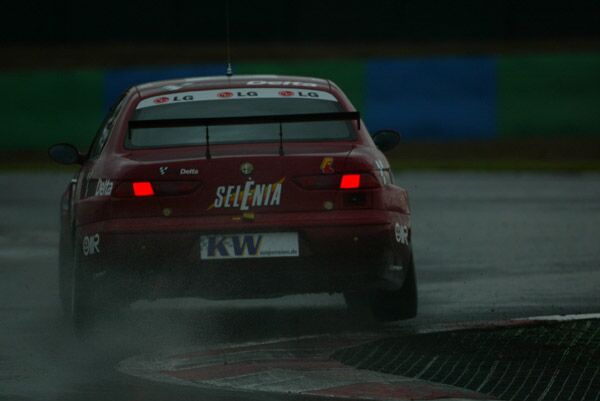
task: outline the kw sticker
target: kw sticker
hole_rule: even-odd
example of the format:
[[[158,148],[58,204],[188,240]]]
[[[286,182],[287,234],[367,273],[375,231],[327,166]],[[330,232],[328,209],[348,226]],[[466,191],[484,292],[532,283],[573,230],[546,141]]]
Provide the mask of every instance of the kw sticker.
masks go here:
[[[395,226],[395,237],[397,242],[406,245],[408,245],[408,239],[409,231],[407,226],[396,223]]]
[[[113,183],[111,180],[107,179],[105,180],[99,179],[97,183],[97,184],[95,192],[95,196],[110,196],[112,193],[113,187]]]
[[[320,167],[321,172],[324,174],[330,174],[335,172],[334,168],[333,167],[333,161],[334,161],[332,157],[324,157],[322,161]]]
[[[209,235],[201,237],[200,243],[201,251],[201,259],[259,258],[272,257],[295,257],[299,255],[298,234],[293,232],[281,233],[276,233],[229,234],[219,235]]]
[[[245,256],[257,256],[259,253],[263,237],[260,235],[235,235],[231,236],[214,236],[208,237],[208,241],[206,251],[207,257],[221,257],[236,256],[240,257]]]
[[[237,185],[221,186],[217,187],[215,199],[213,203],[209,206],[207,210],[225,208],[238,208],[242,211],[246,211],[253,207],[280,206],[282,191],[282,185],[285,180],[285,176],[278,181],[274,183],[264,184],[256,184],[253,180],[246,181],[244,185]]]
[[[85,256],[92,255],[100,252],[99,245],[100,241],[100,237],[98,233],[90,236],[84,236],[82,246],[82,251]]]

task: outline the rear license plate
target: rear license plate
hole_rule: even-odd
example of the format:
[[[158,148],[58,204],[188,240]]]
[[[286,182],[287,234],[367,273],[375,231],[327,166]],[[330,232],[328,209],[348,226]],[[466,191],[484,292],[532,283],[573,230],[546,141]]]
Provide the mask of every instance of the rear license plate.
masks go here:
[[[205,235],[200,237],[201,253],[201,260],[222,259],[251,258],[288,257],[299,257],[298,233],[294,232],[276,233],[223,234]]]

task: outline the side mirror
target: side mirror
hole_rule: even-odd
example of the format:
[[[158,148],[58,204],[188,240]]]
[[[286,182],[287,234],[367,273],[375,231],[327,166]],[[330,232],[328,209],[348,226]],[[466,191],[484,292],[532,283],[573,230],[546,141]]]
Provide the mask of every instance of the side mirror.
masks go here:
[[[55,161],[59,163],[68,165],[73,164],[82,163],[84,158],[79,152],[76,147],[70,144],[64,143],[59,143],[51,146],[48,150],[48,155]]]
[[[372,138],[377,148],[383,152],[386,152],[396,147],[400,141],[401,136],[398,132],[390,129],[386,129],[378,131],[374,134]]]

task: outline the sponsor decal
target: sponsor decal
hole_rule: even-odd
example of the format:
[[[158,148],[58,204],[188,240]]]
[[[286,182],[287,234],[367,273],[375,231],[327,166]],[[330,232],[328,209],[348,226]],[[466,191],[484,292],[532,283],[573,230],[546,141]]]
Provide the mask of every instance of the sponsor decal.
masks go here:
[[[183,102],[210,101],[220,99],[224,100],[231,99],[272,98],[293,97],[310,98],[337,102],[337,99],[330,93],[317,90],[299,90],[284,88],[254,88],[250,90],[247,88],[233,88],[225,90],[210,90],[182,92],[173,94],[165,94],[141,100],[136,109],[141,109],[149,107],[158,107],[162,105]]]
[[[222,92],[216,95],[219,97],[222,98],[229,98],[234,97],[238,98],[253,97],[257,97],[259,96],[258,92],[254,91],[239,91],[234,93],[232,92]]]
[[[335,172],[334,168],[333,167],[333,163],[334,161],[332,157],[324,157],[320,165],[320,169],[323,174],[330,174]]]
[[[286,86],[307,87],[317,87],[318,85],[314,83],[301,82],[295,81],[272,81],[256,80],[254,81],[247,81],[247,85],[251,86],[252,85],[258,85],[281,86]]]
[[[169,102],[169,98],[167,97],[158,97],[153,100],[153,103],[157,104],[161,104]]]
[[[84,236],[82,246],[83,255],[87,256],[96,254],[100,252],[99,245],[100,241],[100,237],[98,233],[88,236]]]
[[[298,91],[297,94],[300,97],[307,97],[316,98],[320,98],[320,96],[318,92],[306,92]]]
[[[215,201],[206,209],[238,208],[242,211],[246,211],[253,207],[258,207],[279,206],[281,201],[282,189],[282,185],[285,180],[285,176],[275,183],[263,184],[258,184],[251,180],[246,181],[244,185],[239,185],[219,186],[216,190]]]
[[[259,253],[262,240],[262,235],[234,235],[232,236],[214,236],[208,237],[207,252],[207,257],[213,257],[217,256],[226,257],[232,254],[236,256],[257,256]]]
[[[287,97],[295,96],[303,98],[319,98],[321,97],[318,92],[314,91],[309,92],[301,91],[296,91],[287,90],[283,91],[280,91],[279,94],[280,96]]]
[[[172,96],[172,101],[175,102],[188,101],[192,101],[194,100],[194,96],[192,95],[187,95],[185,96]]]
[[[241,234],[209,235],[201,237],[201,259],[221,259],[244,258],[285,257],[294,257],[299,255],[298,238],[297,233],[289,232],[287,233],[263,233]]]
[[[199,170],[195,168],[179,168],[179,170],[175,169],[176,170],[171,170],[170,171],[169,166],[161,166],[160,168],[159,166],[159,171],[160,175],[171,175],[175,174],[184,175],[197,175],[199,174]]]
[[[396,223],[395,226],[395,237],[397,242],[406,245],[408,245],[408,235],[409,231],[407,226]]]
[[[111,180],[107,179],[103,180],[104,179],[99,179],[97,183],[96,189],[95,192],[95,196],[110,196],[112,192],[113,188],[113,183]]]

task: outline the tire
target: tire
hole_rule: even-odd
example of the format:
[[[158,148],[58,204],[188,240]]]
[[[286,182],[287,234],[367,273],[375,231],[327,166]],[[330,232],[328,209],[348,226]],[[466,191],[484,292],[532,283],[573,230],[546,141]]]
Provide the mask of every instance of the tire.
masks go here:
[[[67,249],[61,245],[59,252],[59,295],[62,311],[64,316],[69,317],[71,314],[72,293],[73,257],[73,253],[71,249]]]
[[[85,334],[92,326],[94,318],[96,314],[96,309],[93,304],[93,297],[94,299],[92,276],[81,263],[79,253],[75,251],[74,253],[71,278],[70,308],[70,317],[77,335]]]
[[[344,292],[344,297],[346,305],[348,311],[353,317],[370,319],[372,318],[372,314],[369,301],[371,294],[363,292]]]
[[[371,308],[374,318],[380,321],[385,322],[409,319],[416,317],[418,306],[418,299],[416,278],[413,260],[411,255],[406,278],[401,288],[397,290],[376,290],[371,303]]]
[[[61,226],[59,241],[59,271],[58,278],[59,296],[62,310],[65,317],[69,317],[71,313],[71,303],[72,281],[74,255],[73,236],[72,232],[67,229],[63,223]]]
[[[413,318],[417,316],[418,302],[418,295],[415,270],[413,260],[411,255],[406,278],[401,288],[396,290],[386,290],[378,289],[365,293],[354,292],[348,293],[344,293],[346,304],[350,312],[354,315],[363,316],[368,313],[376,320],[382,322],[388,322]]]

